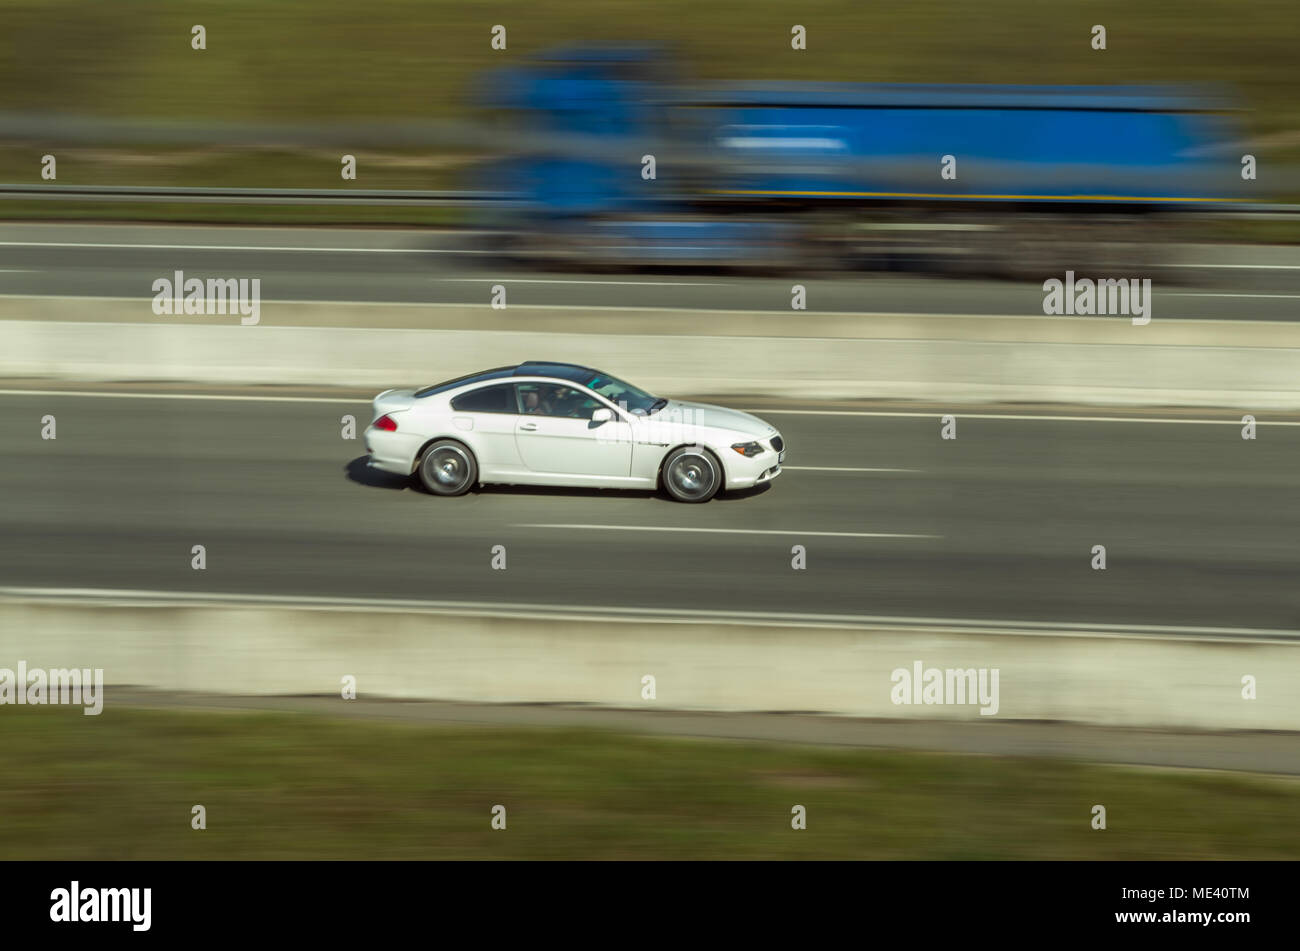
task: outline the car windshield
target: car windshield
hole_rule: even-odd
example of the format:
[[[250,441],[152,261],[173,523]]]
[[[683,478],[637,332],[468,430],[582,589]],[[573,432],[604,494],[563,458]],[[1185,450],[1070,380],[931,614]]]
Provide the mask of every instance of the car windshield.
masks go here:
[[[649,415],[661,409],[668,401],[662,398],[658,398],[632,385],[613,377],[603,374],[597,374],[585,381],[585,386],[614,403],[626,407],[627,411],[635,415]]]

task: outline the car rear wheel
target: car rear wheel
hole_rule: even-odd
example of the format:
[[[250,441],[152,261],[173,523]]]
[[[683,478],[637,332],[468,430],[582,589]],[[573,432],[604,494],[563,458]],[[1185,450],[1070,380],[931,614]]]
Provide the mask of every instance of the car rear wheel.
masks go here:
[[[475,485],[477,480],[477,464],[473,454],[466,446],[453,440],[439,440],[428,447],[421,459],[418,470],[421,483],[432,494],[443,496],[455,496],[463,494]]]
[[[677,501],[692,503],[706,502],[717,494],[722,485],[723,477],[721,464],[708,449],[697,447],[683,447],[673,451],[665,460],[662,470],[662,482],[669,495]]]

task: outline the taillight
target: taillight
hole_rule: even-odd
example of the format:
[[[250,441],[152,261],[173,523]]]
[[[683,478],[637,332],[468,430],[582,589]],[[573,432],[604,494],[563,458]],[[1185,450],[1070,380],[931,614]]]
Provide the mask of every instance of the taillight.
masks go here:
[[[375,429],[392,432],[397,430],[397,423],[388,415],[383,415],[374,421],[372,425]]]

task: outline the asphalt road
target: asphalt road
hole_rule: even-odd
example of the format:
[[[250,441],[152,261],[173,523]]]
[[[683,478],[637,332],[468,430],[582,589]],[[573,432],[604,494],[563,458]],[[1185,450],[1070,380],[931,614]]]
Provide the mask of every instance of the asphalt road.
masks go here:
[[[1100,624],[1300,630],[1298,568],[1300,426],[1261,424],[1256,441],[1242,440],[1239,424],[958,416],[958,439],[941,440],[938,415],[830,415],[814,406],[760,410],[786,436],[789,468],[769,489],[688,507],[644,493],[491,487],[459,499],[436,499],[364,466],[362,442],[340,438],[340,415],[351,412],[364,427],[370,409],[364,400],[114,398],[47,393],[0,396],[0,585],[496,602]],[[191,547],[206,546],[207,569],[191,569]],[[1090,568],[1095,544],[1107,547],[1107,570]],[[807,548],[807,570],[790,567],[794,544]],[[490,567],[494,545],[506,545],[507,570]],[[57,439],[41,440],[41,418],[57,419]]]
[[[477,248],[474,235],[416,230],[270,228],[52,224],[7,224],[0,227],[0,294],[150,298],[154,281],[180,270],[189,278],[260,278],[262,300],[459,303],[486,304],[495,283],[507,286],[510,306],[647,307],[791,312],[791,285],[806,286],[808,312],[1022,315],[1042,314],[1042,283],[933,278],[882,273],[853,276],[833,273],[733,276],[704,272],[575,274],[530,270],[500,264]],[[1287,248],[1189,246],[1177,252],[1179,268],[1144,264],[1136,247],[1130,273],[1092,276],[1152,278],[1154,316],[1161,319],[1294,320],[1300,313],[1300,250]]]

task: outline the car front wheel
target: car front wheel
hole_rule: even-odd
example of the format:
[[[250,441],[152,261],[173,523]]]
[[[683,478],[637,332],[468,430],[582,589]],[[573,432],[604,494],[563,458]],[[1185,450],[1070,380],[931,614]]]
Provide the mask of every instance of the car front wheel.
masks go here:
[[[665,460],[662,471],[662,482],[669,495],[677,501],[692,503],[706,502],[717,494],[722,485],[723,477],[721,464],[708,449],[697,447],[683,447],[673,451]]]
[[[473,453],[464,445],[453,440],[439,440],[428,447],[421,459],[418,470],[421,483],[432,494],[443,496],[455,496],[463,494],[473,487],[477,480],[477,465]]]

